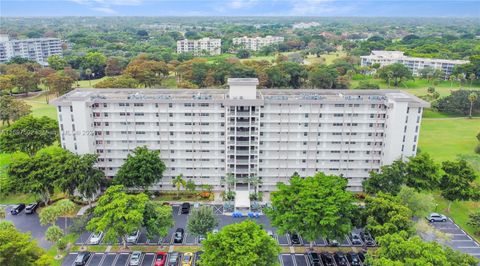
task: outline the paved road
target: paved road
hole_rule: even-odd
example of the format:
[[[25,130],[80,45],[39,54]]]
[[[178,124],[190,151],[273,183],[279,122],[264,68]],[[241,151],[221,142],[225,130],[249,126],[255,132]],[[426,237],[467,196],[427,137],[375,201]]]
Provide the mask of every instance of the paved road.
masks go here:
[[[452,237],[450,240],[445,243],[454,249],[462,252],[467,253],[479,259],[480,259],[480,244],[474,240],[462,229],[457,225],[449,218],[446,222],[438,222],[432,223],[432,226]]]

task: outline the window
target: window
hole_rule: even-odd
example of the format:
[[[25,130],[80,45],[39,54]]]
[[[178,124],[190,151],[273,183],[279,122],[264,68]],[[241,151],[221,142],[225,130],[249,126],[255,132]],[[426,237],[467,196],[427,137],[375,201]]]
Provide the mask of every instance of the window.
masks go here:
[[[145,105],[142,103],[134,103],[135,108],[136,107],[141,107]]]

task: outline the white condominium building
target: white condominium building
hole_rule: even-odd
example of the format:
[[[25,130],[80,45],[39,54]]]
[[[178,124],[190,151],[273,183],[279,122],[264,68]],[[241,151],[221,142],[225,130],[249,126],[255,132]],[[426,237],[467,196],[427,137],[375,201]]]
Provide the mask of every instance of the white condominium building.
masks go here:
[[[419,98],[397,90],[320,90],[256,89],[258,79],[228,79],[229,89],[77,89],[51,102],[58,107],[58,117],[62,147],[78,154],[99,154],[98,166],[109,177],[113,177],[129,153],[136,147],[146,145],[149,149],[161,151],[160,156],[167,166],[164,176],[155,189],[173,190],[172,179],[180,174],[196,183],[213,185],[215,190],[221,190],[224,185],[222,181],[228,173],[235,175],[237,188],[247,185],[249,176],[258,176],[261,180],[260,191],[275,190],[277,182],[287,182],[296,171],[300,176],[310,176],[320,171],[330,174],[341,175],[349,180],[349,189],[359,191],[369,172],[379,170],[380,166],[390,164],[397,159],[405,159],[416,154],[422,110],[430,105]]]
[[[233,38],[232,41],[234,45],[237,45],[244,48],[245,49],[254,51],[258,51],[259,50],[263,47],[281,43],[284,41],[284,37],[277,36],[255,37],[248,37],[244,36],[244,37],[237,38]]]
[[[366,56],[361,56],[361,66],[370,66],[377,63],[381,66],[384,66],[396,63],[400,63],[404,65],[410,69],[414,76],[418,76],[420,70],[426,67],[429,67],[442,70],[445,74],[445,77],[448,77],[452,73],[454,66],[469,63],[469,61],[465,60],[431,59],[433,58],[421,58],[405,56],[403,52],[399,51],[372,51],[370,55]]]
[[[47,60],[49,56],[54,55],[62,55],[62,42],[57,38],[36,38],[32,39],[10,40],[7,35],[2,35],[0,38],[0,63],[4,63],[9,61],[13,57],[17,56],[28,59],[33,60],[44,66],[48,65]]]
[[[221,55],[221,39],[202,38],[198,40],[190,40],[186,39],[177,41],[177,53],[192,53],[195,55]]]
[[[306,29],[308,28],[320,26],[320,23],[316,22],[310,22],[304,23],[306,22],[302,22],[300,23],[296,23],[293,25],[293,29]]]

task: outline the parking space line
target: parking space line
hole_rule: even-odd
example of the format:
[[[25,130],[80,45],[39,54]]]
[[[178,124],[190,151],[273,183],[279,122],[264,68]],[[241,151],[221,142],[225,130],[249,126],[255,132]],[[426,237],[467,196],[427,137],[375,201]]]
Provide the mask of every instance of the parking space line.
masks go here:
[[[461,249],[465,249],[463,248],[468,249],[480,249],[480,247],[465,246],[460,246],[456,248]]]
[[[104,260],[105,260],[106,254],[107,253],[103,253],[102,259],[101,260],[98,265],[102,265]]]
[[[131,257],[131,253],[125,253],[128,254],[127,261],[126,259],[125,266],[127,266],[128,265]]]
[[[281,253],[279,256],[279,259],[280,265],[284,265],[282,255]]]
[[[293,254],[289,256],[293,257],[292,258],[292,260],[294,264],[294,266],[297,266],[296,258]]]

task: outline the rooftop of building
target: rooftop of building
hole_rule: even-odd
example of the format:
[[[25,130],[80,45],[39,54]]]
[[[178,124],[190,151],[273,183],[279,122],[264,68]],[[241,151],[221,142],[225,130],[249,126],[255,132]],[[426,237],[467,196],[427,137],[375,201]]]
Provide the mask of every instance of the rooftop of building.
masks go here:
[[[400,51],[393,51],[377,50],[373,50],[370,55],[362,56],[360,57],[362,58],[377,59],[406,59],[411,60],[432,61],[441,61],[446,63],[459,64],[465,64],[470,62],[467,60],[456,60],[448,59],[428,58],[412,57],[404,55],[404,52]]]
[[[110,102],[130,101],[134,102],[143,101],[163,101],[176,100],[185,101],[189,100],[220,101],[229,99],[229,90],[220,88],[214,89],[95,89],[84,88],[80,89],[76,89],[50,102],[55,105],[59,105],[73,101],[101,102],[105,101]],[[429,103],[415,96],[399,90],[333,90],[311,89],[260,89],[256,91],[257,99],[268,101],[314,101],[343,102],[347,101],[352,103],[368,101],[369,102],[384,102],[391,100],[398,102],[409,102],[413,103],[417,106],[428,107]],[[256,79],[234,79],[229,82],[238,86],[244,86],[256,82]]]

